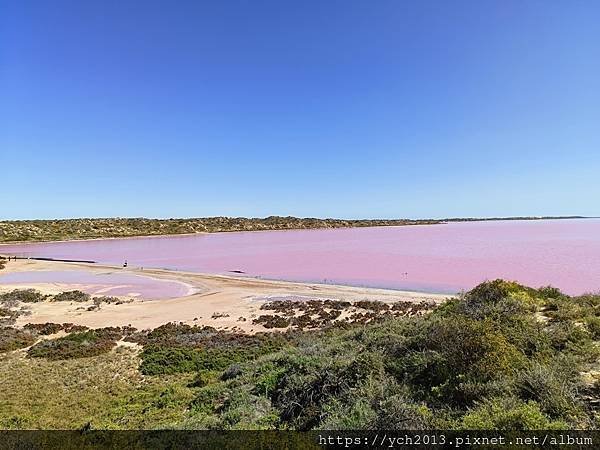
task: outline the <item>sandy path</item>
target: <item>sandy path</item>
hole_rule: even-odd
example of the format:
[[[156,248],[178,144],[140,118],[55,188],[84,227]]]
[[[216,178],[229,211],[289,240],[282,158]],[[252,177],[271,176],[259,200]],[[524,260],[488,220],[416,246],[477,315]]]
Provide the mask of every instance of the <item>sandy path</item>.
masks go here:
[[[3,273],[36,270],[83,270],[134,274],[183,282],[194,288],[197,293],[184,297],[159,300],[145,300],[135,299],[132,303],[117,304],[103,304],[99,311],[86,311],[87,304],[48,302],[28,305],[32,314],[19,317],[17,324],[52,322],[69,322],[94,327],[131,325],[139,329],[154,328],[168,322],[182,322],[230,329],[235,327],[249,332],[264,330],[261,326],[252,324],[252,318],[266,312],[260,310],[261,304],[270,296],[284,297],[288,296],[339,299],[351,301],[367,299],[387,302],[404,301],[420,302],[424,300],[440,302],[449,297],[448,295],[380,289],[263,280],[259,279],[151,269],[144,270],[92,264],[20,260],[8,263]],[[29,287],[51,294],[83,286],[52,283],[18,285],[0,284],[0,292]]]

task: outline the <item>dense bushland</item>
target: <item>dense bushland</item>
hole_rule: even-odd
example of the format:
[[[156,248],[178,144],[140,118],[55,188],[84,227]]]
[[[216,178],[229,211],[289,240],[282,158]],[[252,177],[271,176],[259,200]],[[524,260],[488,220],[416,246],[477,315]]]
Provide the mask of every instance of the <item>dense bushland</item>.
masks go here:
[[[305,218],[271,216],[264,218],[220,217],[178,219],[112,218],[94,219],[90,218],[74,219],[6,221],[0,221],[0,242],[17,241],[80,239],[153,235],[160,235],[211,232],[246,231],[292,229],[337,228],[379,226],[392,226],[440,223],[439,220],[386,219],[364,220],[352,220]]]
[[[103,238],[110,237],[144,236],[209,232],[248,231],[298,229],[335,228],[390,226],[425,224],[433,224],[452,221],[513,220],[528,220],[574,218],[580,216],[564,217],[522,217],[500,218],[459,218],[414,220],[410,219],[359,219],[355,220],[307,218],[271,216],[264,218],[224,217],[156,219],[140,218],[95,218],[40,220],[0,221],[0,242]]]
[[[498,280],[480,285],[459,299],[449,301],[426,316],[384,319],[364,326],[297,334],[282,350],[243,364],[236,363],[233,376],[223,372],[219,380],[200,387],[185,426],[206,428],[327,428],[331,429],[414,428],[503,428],[549,429],[554,428],[593,428],[599,425],[596,407],[598,380],[585,380],[585,375],[598,367],[597,321],[600,314],[600,296],[568,297],[553,289],[533,289]]]

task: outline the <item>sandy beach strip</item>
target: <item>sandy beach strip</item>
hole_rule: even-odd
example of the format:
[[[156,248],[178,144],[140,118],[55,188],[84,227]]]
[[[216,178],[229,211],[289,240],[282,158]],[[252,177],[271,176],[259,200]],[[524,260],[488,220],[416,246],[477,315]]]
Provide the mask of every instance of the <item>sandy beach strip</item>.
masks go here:
[[[275,281],[245,277],[205,274],[157,269],[140,269],[94,264],[28,260],[9,261],[2,273],[33,271],[59,271],[72,270],[108,273],[125,273],[165,280],[177,281],[188,285],[194,293],[183,297],[155,300],[146,300],[135,298],[130,303],[116,304],[103,304],[99,310],[87,311],[84,305],[77,303],[44,302],[26,305],[30,314],[19,317],[16,325],[50,322],[59,323],[69,322],[95,328],[101,327],[130,325],[139,329],[152,329],[169,322],[180,322],[199,325],[209,325],[219,329],[236,329],[248,332],[264,331],[264,327],[252,323],[252,319],[266,312],[259,309],[271,297],[282,298],[333,299],[350,301],[373,300],[391,303],[399,301],[416,302],[426,301],[440,303],[451,295],[334,285]],[[0,293],[16,289],[34,288],[44,293],[53,294],[72,289],[85,289],[85,286],[59,283],[21,283],[17,284],[0,284]]]

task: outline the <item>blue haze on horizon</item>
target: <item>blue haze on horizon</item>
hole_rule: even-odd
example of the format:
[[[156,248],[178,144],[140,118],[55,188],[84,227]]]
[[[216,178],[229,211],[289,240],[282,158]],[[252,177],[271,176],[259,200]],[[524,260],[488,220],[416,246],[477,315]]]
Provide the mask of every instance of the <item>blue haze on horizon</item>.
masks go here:
[[[535,215],[600,215],[600,1],[564,1],[314,1],[15,1],[0,2],[0,219],[78,217],[172,217],[284,215],[351,218],[420,218]]]

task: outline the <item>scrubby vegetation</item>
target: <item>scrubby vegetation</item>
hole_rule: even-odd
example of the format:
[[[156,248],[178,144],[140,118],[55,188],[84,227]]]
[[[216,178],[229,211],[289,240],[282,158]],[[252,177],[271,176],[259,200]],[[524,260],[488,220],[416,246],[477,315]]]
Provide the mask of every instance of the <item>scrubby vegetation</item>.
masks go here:
[[[34,289],[17,289],[0,295],[0,304],[7,306],[14,306],[20,302],[27,303],[34,303],[41,302],[49,298],[51,296],[42,294]]]
[[[293,334],[288,339],[289,345],[257,360],[235,365],[235,373],[200,388],[184,426],[201,428],[390,429],[402,428],[515,429],[595,428],[598,424],[596,404],[598,380],[585,380],[585,374],[597,369],[599,349],[593,333],[595,318],[600,316],[600,296],[568,297],[553,289],[530,289],[517,284],[498,280],[480,285],[460,299],[451,300],[428,315],[405,318],[385,317],[366,325]]]
[[[0,326],[5,326],[14,325],[14,324],[19,316],[29,314],[28,308],[21,303],[29,303],[42,301],[47,297],[34,290],[14,290],[0,295]]]
[[[425,313],[433,308],[436,303],[423,301],[418,303],[401,301],[390,304],[381,301],[365,300],[353,302],[328,299],[324,300],[313,299],[305,300],[298,300],[287,299],[269,301],[261,306],[261,310],[271,311],[275,314],[263,314],[253,320],[254,324],[259,324],[268,329],[278,328],[317,329],[324,328],[343,323],[350,324],[363,324],[376,320],[380,320],[384,317],[393,317],[408,316]]]
[[[141,355],[140,372],[149,375],[204,371],[220,371],[226,369],[230,364],[249,361],[261,356],[275,351],[287,344],[287,340],[280,334],[258,333],[254,335],[232,332],[218,331],[211,327],[202,327],[177,324],[168,324],[147,332],[142,332],[129,336],[126,340],[141,344],[145,347]]]
[[[102,402],[101,410],[96,404],[83,415],[92,427],[128,428],[133,426],[220,429],[559,429],[569,428],[596,429],[600,426],[599,339],[600,295],[569,297],[552,288],[533,289],[499,280],[481,284],[460,298],[450,300],[430,311],[394,316],[391,312],[408,310],[406,305],[385,305],[367,302],[360,306],[366,313],[386,310],[366,323],[332,323],[316,330],[290,330],[252,335],[173,323],[148,331],[116,329],[77,331],[60,326],[67,336],[39,341],[25,353],[5,353],[6,368],[0,375],[2,385],[11,387],[0,392],[0,405],[11,395],[10,405],[19,404],[19,413],[13,407],[0,411],[0,424],[14,428],[53,424],[68,427],[81,427],[81,418],[72,417],[68,423],[54,417],[40,405],[34,412],[24,398],[40,387],[32,376],[17,384],[21,371],[34,374],[37,360],[40,368],[54,367],[47,382],[80,409],[73,392],[78,386],[51,361],[59,358],[68,368],[83,360],[91,374],[96,366],[99,389],[84,392]],[[3,332],[6,349],[26,348],[45,333],[60,331],[56,325],[44,324]],[[301,313],[287,304],[272,302],[264,307],[286,321],[310,311],[342,311],[350,306],[342,302],[305,304]],[[108,380],[121,369],[104,370],[108,361],[125,351],[132,355],[126,362],[133,384],[120,380],[113,386]],[[137,356],[114,345],[120,339],[137,344],[141,349]],[[131,401],[142,408],[125,406]]]
[[[36,340],[35,334],[25,330],[21,330],[10,327],[2,327],[0,330],[0,353],[11,351],[27,347],[33,344]]]
[[[61,324],[46,322],[48,323],[26,324],[23,329],[32,331],[40,335],[49,335],[57,333],[61,331],[65,331],[67,333],[84,331],[88,329],[86,326],[71,324],[73,323],[65,323]]]
[[[94,307],[99,308],[103,303],[108,304],[120,304],[132,302],[132,299],[127,300],[123,300],[117,297],[109,296],[101,296],[93,297],[89,294],[79,290],[66,291],[55,295],[43,294],[34,289],[15,289],[0,295],[0,306],[10,308],[17,306],[21,303],[36,303],[46,301],[65,302],[86,303],[91,302]]]
[[[37,343],[28,350],[28,356],[36,358],[41,357],[54,360],[61,360],[74,358],[91,357],[109,352],[116,344],[118,340],[135,331],[133,328],[109,327],[85,331],[73,332],[65,336],[54,339],[47,340],[43,340]]]
[[[115,218],[93,219],[26,220],[22,221],[0,221],[0,242],[103,238],[112,237],[162,235],[209,232],[247,231],[293,229],[334,228],[377,226],[392,226],[439,223],[439,220],[412,220],[408,219],[354,220],[303,218],[272,216],[264,218],[244,218],[220,217],[177,219]]]
[[[116,304],[129,303],[132,299],[126,300],[122,300],[116,297],[105,296],[93,297],[88,294],[78,290],[68,291],[53,295],[47,295],[33,289],[16,289],[5,293],[0,294],[0,327],[14,325],[19,317],[31,314],[29,304],[47,301],[83,303],[90,303],[90,306],[77,308],[92,311],[100,309],[103,303],[107,304],[112,303]],[[75,331],[74,328],[68,331]]]
[[[91,296],[90,295],[79,290],[71,290],[73,291],[68,291],[60,293],[56,295],[52,298],[53,301],[62,302],[79,302],[83,303],[87,302],[91,300]]]
[[[580,216],[560,217],[531,217],[422,219],[418,220],[406,219],[359,219],[353,220],[286,217],[271,216],[264,218],[222,217],[166,219],[131,218],[95,218],[39,220],[0,221],[0,242],[23,241],[45,241],[71,239],[83,239],[117,237],[163,235],[211,232],[248,231],[331,228],[339,228],[433,224],[445,222],[481,221],[490,220],[528,220],[582,218]]]

